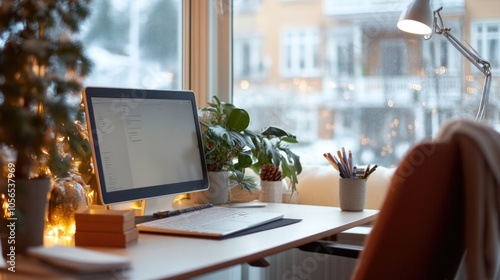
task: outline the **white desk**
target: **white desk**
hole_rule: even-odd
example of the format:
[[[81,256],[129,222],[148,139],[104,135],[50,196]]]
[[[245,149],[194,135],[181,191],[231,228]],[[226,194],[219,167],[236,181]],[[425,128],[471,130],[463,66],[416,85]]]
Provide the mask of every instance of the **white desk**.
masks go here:
[[[203,274],[234,265],[255,260],[306,244],[313,241],[333,235],[342,231],[374,220],[378,210],[365,210],[361,212],[345,212],[333,207],[286,204],[270,204],[264,208],[254,208],[255,211],[283,212],[286,218],[297,218],[303,220],[298,223],[270,230],[222,240],[218,240],[150,234],[140,234],[138,243],[125,249],[119,249],[101,248],[100,251],[110,252],[130,257],[133,263],[132,269],[125,275],[131,279],[184,279]]]
[[[93,248],[96,250],[126,256],[132,260],[132,268],[120,275],[118,279],[185,279],[232,266],[238,264],[250,262],[300,246],[316,240],[331,236],[345,230],[374,220],[379,210],[365,210],[361,212],[345,212],[333,207],[286,204],[275,204],[269,203],[267,207],[261,208],[253,208],[253,211],[267,211],[284,213],[286,218],[302,219],[301,222],[278,228],[223,240],[219,240],[141,233],[137,244],[132,245],[127,248]],[[27,279],[25,274],[4,274],[11,279]]]

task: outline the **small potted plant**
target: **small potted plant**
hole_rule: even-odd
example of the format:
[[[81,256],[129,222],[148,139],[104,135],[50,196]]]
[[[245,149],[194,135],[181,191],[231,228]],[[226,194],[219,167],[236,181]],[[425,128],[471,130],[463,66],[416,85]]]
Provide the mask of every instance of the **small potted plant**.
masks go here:
[[[8,169],[3,174],[4,179],[0,184],[8,194],[9,203],[2,216],[16,217],[16,242],[14,248],[4,243],[3,249],[14,250],[14,253],[22,254],[27,247],[43,244],[43,235],[47,194],[51,186],[51,174],[47,165],[50,155],[55,162],[66,162],[66,158],[58,158],[56,154],[49,155],[56,145],[56,139],[66,137],[78,105],[73,107],[68,100],[77,95],[81,89],[80,78],[90,71],[91,62],[83,53],[82,45],[71,36],[78,31],[80,23],[89,15],[88,1],[84,0],[71,1],[57,0],[3,1],[0,11],[0,39],[2,43],[0,47],[0,148],[12,157],[3,160]],[[1,231],[8,228],[1,226]],[[35,205],[41,207],[36,210]]]
[[[191,198],[198,203],[205,203],[210,202],[216,204],[226,203],[230,187],[230,180],[235,181],[243,187],[249,189],[254,183],[247,177],[245,177],[245,168],[250,167],[252,163],[252,155],[253,143],[251,140],[253,133],[247,129],[250,122],[250,117],[246,110],[235,107],[232,103],[221,102],[217,97],[213,97],[213,102],[208,104],[209,106],[199,110],[199,117],[202,133],[202,137],[207,168],[209,175],[210,189],[207,191],[191,193]]]
[[[281,182],[286,178],[290,185],[285,189],[290,192],[290,197],[284,201],[289,202],[296,190],[296,185],[298,181],[297,175],[302,172],[302,167],[299,156],[293,153],[290,148],[290,144],[298,143],[296,137],[280,128],[272,126],[255,135],[254,144],[253,155],[256,161],[251,167],[256,173],[260,175],[262,192],[267,188],[269,184],[276,185],[276,183],[267,183],[270,182]],[[263,200],[268,200],[264,194]],[[273,202],[280,202],[272,198]],[[278,188],[274,186],[271,188]],[[274,198],[276,195],[272,195]]]

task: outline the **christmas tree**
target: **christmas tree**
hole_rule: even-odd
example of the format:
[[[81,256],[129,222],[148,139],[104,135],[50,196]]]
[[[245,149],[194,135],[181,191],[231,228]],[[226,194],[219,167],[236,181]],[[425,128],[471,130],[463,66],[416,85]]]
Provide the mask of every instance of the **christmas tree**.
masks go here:
[[[73,160],[72,156],[60,151],[61,145],[67,151],[79,156],[83,153],[87,153],[84,157],[89,158],[88,149],[88,142],[78,131],[77,113],[80,108],[78,102],[70,101],[79,99],[81,88],[81,78],[89,73],[92,63],[84,54],[82,44],[75,38],[82,21],[89,15],[88,0],[8,0],[0,2],[0,141],[3,149],[11,149],[15,156],[15,178],[32,178],[48,175],[50,166],[52,171],[58,173],[67,171]]]

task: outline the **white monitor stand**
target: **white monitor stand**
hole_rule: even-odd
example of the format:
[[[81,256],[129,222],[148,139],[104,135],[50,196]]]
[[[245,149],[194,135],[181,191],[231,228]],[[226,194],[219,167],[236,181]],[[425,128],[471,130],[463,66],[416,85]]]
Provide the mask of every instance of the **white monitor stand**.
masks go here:
[[[135,215],[138,216],[151,215],[156,212],[160,211],[173,210],[173,202],[176,196],[177,195],[169,195],[155,198],[151,198],[143,200],[131,202],[120,203],[108,205],[106,207],[107,209],[116,210],[131,210],[129,209],[135,210]]]

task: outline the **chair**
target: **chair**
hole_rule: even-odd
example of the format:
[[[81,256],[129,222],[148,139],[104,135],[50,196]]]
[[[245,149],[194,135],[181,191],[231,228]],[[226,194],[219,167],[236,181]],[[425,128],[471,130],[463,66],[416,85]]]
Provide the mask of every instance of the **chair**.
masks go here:
[[[499,219],[500,199],[500,135],[489,127],[463,120],[450,122],[443,127],[435,142],[427,142],[416,145],[403,159],[395,172],[385,201],[362,250],[352,279],[453,279],[466,250],[466,270],[469,279],[500,279],[500,223]],[[336,254],[336,246],[329,247],[322,242],[321,246],[322,250],[309,248],[310,251]]]

